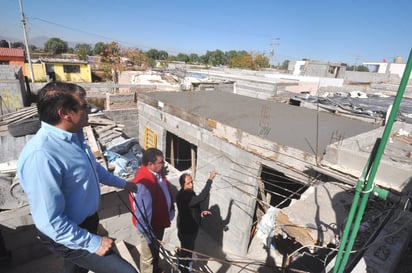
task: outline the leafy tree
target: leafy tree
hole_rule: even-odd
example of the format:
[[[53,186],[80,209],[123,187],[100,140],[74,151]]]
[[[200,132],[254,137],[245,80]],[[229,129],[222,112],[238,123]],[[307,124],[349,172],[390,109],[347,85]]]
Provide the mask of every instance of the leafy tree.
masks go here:
[[[158,59],[161,60],[167,60],[168,56],[168,53],[166,51],[162,50],[161,50],[159,51],[158,52]]]
[[[363,65],[359,65],[357,68],[357,71],[364,72],[369,72],[369,71],[368,67]]]
[[[29,46],[29,50],[32,52],[37,51],[38,48],[34,45],[30,44]]]
[[[122,55],[130,60],[133,64],[141,67],[145,67],[147,64],[147,56],[141,50],[135,49],[123,49]]]
[[[74,48],[74,52],[79,55],[80,59],[85,61],[86,59],[87,61],[87,56],[92,54],[92,49],[90,45],[85,43],[81,43],[83,44],[76,44]]]
[[[189,63],[197,63],[201,62],[201,61],[200,57],[196,54],[195,53],[191,53],[189,56]]]
[[[355,65],[351,65],[353,66],[349,66],[345,69],[348,71],[352,71],[365,72],[369,72],[369,70],[367,66],[361,65],[357,66]]]
[[[245,55],[238,55],[231,59],[231,67],[241,68],[252,69],[254,68],[254,63],[251,55],[249,54]]]
[[[160,55],[158,50],[156,49],[151,49],[146,52],[147,57],[154,60],[158,60],[159,59],[159,55]]]
[[[97,42],[94,47],[93,52],[94,55],[100,55],[103,51],[104,53],[105,48],[105,44],[102,42]]]
[[[25,48],[25,44],[24,46],[23,42],[13,42],[11,45],[12,48],[20,48],[24,49]]]
[[[44,50],[48,53],[55,55],[63,53],[66,53],[68,50],[68,46],[67,42],[55,37],[46,41],[44,46]]]
[[[111,74],[113,82],[116,84],[118,83],[118,76],[119,72],[123,70],[123,68],[121,62],[121,49],[118,43],[113,41],[114,42],[112,42],[108,44],[104,44],[104,50],[99,55],[101,56],[101,60],[104,64],[103,70],[105,71],[106,75],[110,75]]]
[[[280,68],[282,70],[287,70],[290,62],[290,60],[284,60]]]
[[[9,48],[9,44],[8,41],[4,40],[0,40],[0,48]]]
[[[261,54],[257,54],[255,57],[254,61],[256,66],[256,69],[263,68],[268,68],[269,66],[269,58]]]
[[[187,54],[179,53],[176,58],[178,62],[179,61],[184,62],[186,63],[189,62],[190,59],[188,55]]]
[[[227,64],[229,64],[231,59],[238,55],[238,52],[234,50],[229,50],[231,51],[226,51],[225,53],[225,57],[227,61]]]
[[[218,50],[212,51],[207,51],[206,54],[201,58],[203,59],[205,64],[208,64],[214,66],[222,65],[226,65],[227,63],[227,61],[225,55],[223,51],[216,49]]]

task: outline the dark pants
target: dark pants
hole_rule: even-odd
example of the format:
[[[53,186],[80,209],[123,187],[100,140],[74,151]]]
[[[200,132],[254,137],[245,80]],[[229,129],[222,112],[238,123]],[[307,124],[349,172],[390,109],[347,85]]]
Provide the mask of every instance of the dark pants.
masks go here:
[[[179,258],[184,258],[178,262],[180,263],[178,264],[183,265],[178,269],[180,269],[182,273],[186,273],[190,271],[189,270],[188,268],[191,261],[192,256],[192,252],[186,251],[189,250],[193,250],[194,248],[197,232],[193,233],[178,233],[178,237],[180,241],[182,250],[179,251]],[[183,250],[186,249],[188,250]]]
[[[111,251],[104,256],[100,256],[94,253],[91,253],[86,250],[80,249],[70,249],[62,245],[57,243],[39,231],[38,231],[40,240],[48,249],[64,258],[64,273],[86,273],[90,270],[96,273],[137,273],[135,269],[126,261],[115,253]],[[86,229],[90,232],[96,234],[99,220],[97,213],[87,218],[83,223],[82,222],[79,226]]]

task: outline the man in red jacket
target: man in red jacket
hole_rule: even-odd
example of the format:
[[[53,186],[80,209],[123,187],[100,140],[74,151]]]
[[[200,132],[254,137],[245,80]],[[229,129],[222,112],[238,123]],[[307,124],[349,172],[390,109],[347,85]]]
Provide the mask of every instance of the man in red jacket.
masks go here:
[[[164,165],[164,157],[162,152],[155,148],[149,148],[143,153],[142,164],[132,181],[137,184],[138,192],[130,197],[132,209],[136,217],[132,219],[139,232],[139,237],[140,245],[138,249],[140,253],[140,273],[157,273],[162,272],[158,264],[159,260],[159,245],[158,240],[163,240],[164,229],[170,226],[170,222],[174,217],[174,208],[172,196],[166,176],[162,172]]]

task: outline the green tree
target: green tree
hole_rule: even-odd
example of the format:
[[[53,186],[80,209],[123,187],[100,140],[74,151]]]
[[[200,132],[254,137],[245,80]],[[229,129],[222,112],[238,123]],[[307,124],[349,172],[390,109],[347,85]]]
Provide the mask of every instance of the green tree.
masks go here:
[[[101,42],[97,42],[94,46],[93,50],[93,54],[96,55],[100,55],[104,52],[105,48],[105,43]]]
[[[0,48],[9,48],[9,44],[8,41],[4,40],[0,40]]]
[[[38,48],[34,45],[31,44],[29,45],[29,49],[32,53],[33,52],[37,51]]]
[[[255,57],[254,61],[256,66],[256,69],[264,68],[268,68],[269,66],[269,58],[261,54],[257,54]]]
[[[222,65],[226,65],[228,63],[225,56],[224,52],[218,49],[214,51],[207,51],[206,54],[201,58],[203,59],[205,64],[208,64],[214,66]]]
[[[238,55],[231,59],[231,67],[239,68],[252,69],[254,68],[254,63],[251,55],[249,54],[245,55]]]
[[[46,41],[44,47],[45,52],[55,55],[63,53],[66,53],[68,50],[68,44],[67,42],[55,37]]]
[[[104,48],[103,50],[99,55],[101,56],[101,60],[104,65],[103,68],[104,73],[105,71],[106,76],[110,76],[110,74],[112,79],[115,84],[119,83],[118,82],[118,78],[119,72],[123,70],[123,67],[121,63],[121,49],[118,43],[113,41],[114,42],[112,42],[108,44],[104,44]]]
[[[21,42],[13,42],[11,45],[12,48],[20,48],[24,49],[25,47],[25,45]]]
[[[200,57],[196,54],[195,53],[191,53],[189,56],[189,63],[192,63],[193,64],[201,62],[201,61]]]
[[[189,62],[190,59],[188,55],[187,54],[179,53],[176,57],[177,61],[185,62],[185,63]]]
[[[159,55],[160,55],[158,50],[156,49],[151,49],[146,52],[147,57],[154,60],[158,60],[159,59]]]
[[[289,66],[290,60],[284,60],[280,68],[282,70],[287,70]]]
[[[0,47],[9,47],[9,42],[8,42],[5,40],[0,40]]]
[[[80,58],[82,60],[86,61],[88,55],[92,55],[93,51],[91,47],[91,45],[84,43],[80,43],[82,44],[76,44],[74,48],[74,53],[76,53]]]
[[[354,65],[350,65],[352,66],[347,66],[346,70],[349,71],[367,72],[369,72],[369,71],[368,67],[361,65],[358,66]]]
[[[166,51],[162,50],[161,50],[159,51],[158,52],[158,59],[161,60],[167,60],[168,56],[168,53]]]
[[[145,67],[147,64],[147,56],[141,50],[135,49],[131,48],[133,49],[123,49],[122,55],[130,60],[133,64],[138,66],[141,67]]]

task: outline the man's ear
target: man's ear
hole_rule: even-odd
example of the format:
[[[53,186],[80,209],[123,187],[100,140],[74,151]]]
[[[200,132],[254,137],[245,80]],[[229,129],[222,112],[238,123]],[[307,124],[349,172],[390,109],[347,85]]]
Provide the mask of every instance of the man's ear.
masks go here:
[[[66,109],[64,108],[60,108],[58,111],[58,115],[60,116],[60,120],[63,121],[71,121],[71,110]]]

